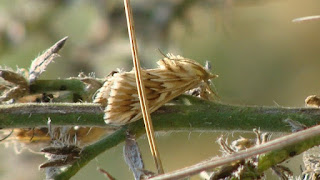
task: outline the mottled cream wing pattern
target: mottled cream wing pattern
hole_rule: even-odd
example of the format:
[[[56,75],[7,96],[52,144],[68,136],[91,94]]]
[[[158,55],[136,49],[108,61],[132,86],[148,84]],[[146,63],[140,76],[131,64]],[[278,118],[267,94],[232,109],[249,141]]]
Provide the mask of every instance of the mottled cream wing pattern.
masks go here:
[[[218,76],[212,74],[198,63],[192,60],[170,54],[156,63],[160,66],[155,69],[150,69],[142,70],[142,75],[149,105],[149,112],[153,112],[166,103],[176,97],[189,90],[197,87],[201,84],[206,84],[206,91],[212,92],[209,86],[208,81]],[[93,102],[102,104],[105,108],[104,113],[105,111],[104,119],[107,124],[121,125],[138,120],[138,119],[142,118],[139,99],[138,100],[137,90],[134,71],[117,73],[112,76],[109,76],[103,86],[99,89]]]

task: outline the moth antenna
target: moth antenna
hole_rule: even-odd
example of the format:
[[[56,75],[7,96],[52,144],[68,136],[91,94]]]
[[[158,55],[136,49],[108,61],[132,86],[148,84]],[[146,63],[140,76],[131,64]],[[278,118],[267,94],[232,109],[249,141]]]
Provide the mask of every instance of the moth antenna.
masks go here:
[[[158,51],[162,56],[167,58],[170,59],[166,54],[162,52],[160,48],[158,48]]]

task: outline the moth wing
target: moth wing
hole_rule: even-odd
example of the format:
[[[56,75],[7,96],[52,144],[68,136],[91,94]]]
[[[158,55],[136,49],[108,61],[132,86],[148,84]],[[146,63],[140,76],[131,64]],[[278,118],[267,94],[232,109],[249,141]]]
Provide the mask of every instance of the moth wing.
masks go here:
[[[113,83],[115,79],[113,76],[111,77],[109,77],[104,83],[100,89],[99,88],[94,98],[93,102],[95,103],[99,103],[103,106],[106,106],[107,104],[107,100],[109,97],[110,92],[111,90],[111,86]]]
[[[103,95],[105,93],[101,93],[100,97],[107,98],[101,102],[106,103],[105,114],[104,119],[107,124],[125,124],[129,122],[135,121],[143,117],[140,108],[140,102],[138,97],[134,73],[133,72],[121,73],[120,75],[111,82],[105,85],[109,87],[104,87],[107,93],[107,96]],[[195,78],[196,79],[187,78],[189,79],[182,79],[178,76],[174,76],[174,74],[170,73],[164,74],[161,69],[160,69],[150,71],[146,70],[143,71],[143,77],[145,88],[146,96],[148,100],[150,114],[166,103],[176,97],[183,93],[187,90],[192,88],[198,83],[199,79]],[[103,88],[100,92],[104,91]]]

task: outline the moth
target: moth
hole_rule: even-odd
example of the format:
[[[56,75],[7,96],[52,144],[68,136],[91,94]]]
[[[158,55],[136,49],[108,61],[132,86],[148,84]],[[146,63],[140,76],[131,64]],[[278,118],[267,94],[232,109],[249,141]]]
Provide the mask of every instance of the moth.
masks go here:
[[[157,62],[158,67],[154,69],[146,69],[142,70],[142,77],[144,82],[150,114],[155,111],[167,102],[189,90],[199,87],[201,87],[204,94],[215,95],[215,94],[210,87],[210,80],[217,77],[217,75],[211,74],[208,69],[205,68],[194,60],[188,59],[181,56],[175,56],[171,54],[167,54],[165,57]],[[141,119],[142,115],[140,107],[140,103],[138,97],[134,71],[122,72],[116,73],[108,77],[101,88],[97,92],[93,103],[99,103],[105,107],[104,112],[105,113],[104,118],[106,124],[119,125],[123,125]]]

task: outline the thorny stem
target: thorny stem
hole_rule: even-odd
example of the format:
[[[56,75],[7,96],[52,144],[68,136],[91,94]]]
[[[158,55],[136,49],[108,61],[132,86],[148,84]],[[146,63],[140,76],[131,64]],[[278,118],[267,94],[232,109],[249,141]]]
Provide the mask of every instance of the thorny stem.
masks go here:
[[[153,157],[159,174],[161,174],[164,172],[161,161],[159,152],[158,152],[154,135],[154,132],[151,117],[149,112],[148,101],[146,95],[145,88],[141,73],[141,69],[140,62],[138,56],[138,52],[135,34],[134,24],[132,12],[130,2],[130,0],[124,0],[124,4],[127,22],[129,36],[131,48],[134,67],[135,73],[136,82],[137,86],[137,90],[139,98],[144,122],[147,136],[151,152]]]
[[[175,100],[190,101],[189,105],[181,104],[170,105],[170,104],[164,106],[152,114],[153,122],[155,130],[237,130],[250,131],[254,128],[259,128],[264,131],[283,132],[290,132],[290,127],[282,121],[288,118],[298,121],[307,126],[311,126],[320,123],[320,110],[312,108],[298,108],[276,107],[250,106],[240,106],[223,104],[202,100],[192,96],[182,95]],[[106,126],[103,120],[103,108],[96,104],[88,103],[26,103],[22,104],[0,105],[0,128],[9,128],[46,127],[48,118],[50,117],[54,125],[102,126]]]
[[[23,103],[19,104],[0,105],[0,128],[22,128],[43,127],[47,127],[47,123],[49,116],[52,120],[52,124],[60,126],[68,125],[95,126],[106,126],[103,120],[103,111],[101,105],[90,103]]]

